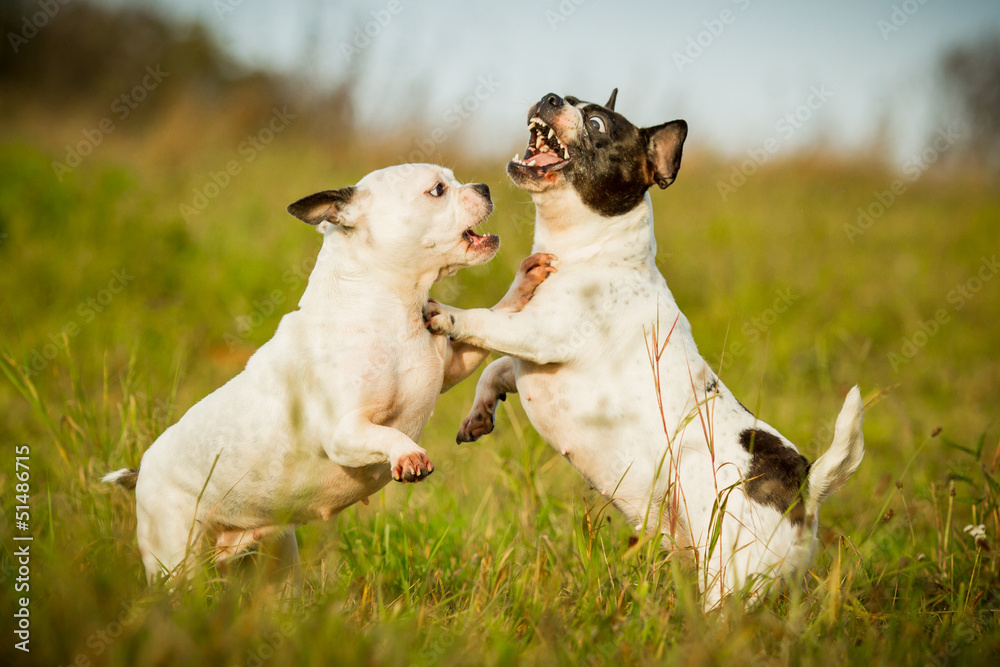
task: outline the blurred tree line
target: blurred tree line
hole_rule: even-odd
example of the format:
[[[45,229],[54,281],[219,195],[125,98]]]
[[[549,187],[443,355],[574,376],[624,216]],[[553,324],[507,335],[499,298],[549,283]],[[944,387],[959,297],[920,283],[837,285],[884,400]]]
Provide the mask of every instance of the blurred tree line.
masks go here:
[[[174,116],[174,126],[190,122],[192,133],[210,134],[213,140],[224,140],[219,133],[236,137],[253,131],[273,113],[273,109],[289,106],[295,110],[297,130],[308,132],[312,140],[336,146],[350,139],[354,123],[353,78],[350,71],[340,84],[318,93],[306,83],[284,75],[252,70],[239,66],[222,50],[204,27],[198,24],[181,25],[168,21],[146,7],[107,8],[80,0],[4,0],[0,5],[0,32],[5,40],[0,52],[0,118],[7,122],[25,120],[54,123],[77,114],[107,114],[110,104],[142,82],[150,67],[168,73],[167,84],[155,91],[156,104],[143,105],[142,113],[128,123],[128,132],[149,128]]]
[[[992,36],[973,43],[957,47],[945,55],[941,68],[942,78],[948,104],[948,110],[963,127],[962,157],[995,174],[1000,174],[1000,36]]]
[[[128,121],[128,133],[165,125],[158,139],[166,151],[180,155],[205,141],[230,141],[255,130],[278,108],[289,106],[296,115],[295,128],[313,144],[342,148],[356,140],[358,127],[354,100],[360,63],[356,61],[336,86],[318,90],[313,83],[289,75],[250,70],[235,63],[200,24],[180,25],[167,20],[145,7],[107,8],[80,0],[3,0],[0,4],[0,29],[5,43],[0,49],[0,120],[15,128],[19,121],[36,123],[42,133],[68,123],[72,132],[108,111],[108,106],[142,80],[151,66],[169,73],[169,84],[155,90],[156,104],[144,105],[140,117]],[[940,96],[946,119],[962,127],[962,139],[949,156],[963,165],[1000,173],[1000,35],[952,49],[940,62]]]

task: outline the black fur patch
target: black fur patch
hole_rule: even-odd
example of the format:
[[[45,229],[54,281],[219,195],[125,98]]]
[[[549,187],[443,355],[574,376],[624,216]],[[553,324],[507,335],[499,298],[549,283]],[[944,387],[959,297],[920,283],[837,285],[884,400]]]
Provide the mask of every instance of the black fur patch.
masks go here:
[[[687,124],[680,120],[649,128],[638,128],[613,109],[617,90],[605,106],[584,102],[573,96],[561,97],[553,93],[547,94],[528,111],[528,122],[536,116],[549,125],[555,124],[566,105],[578,107],[583,117],[582,129],[572,141],[565,141],[571,157],[566,163],[550,163],[552,167],[542,167],[544,174],[558,171],[577,192],[585,205],[605,217],[615,217],[630,212],[639,205],[649,187],[654,184],[665,187],[672,183],[679,168],[683,142],[687,134]],[[516,183],[538,177],[538,172],[525,171],[513,162],[508,166],[508,172]]]
[[[747,495],[756,502],[771,507],[784,514],[794,523],[803,524],[805,519],[803,497],[805,483],[808,475],[809,463],[805,457],[786,445],[776,435],[754,429],[745,429],[740,435],[740,442],[744,449],[752,455],[750,470],[745,478],[745,487]]]
[[[646,140],[641,131],[621,115],[597,104],[588,104],[582,110],[584,117],[584,129],[577,141],[568,146],[573,158],[563,173],[588,207],[606,217],[618,216],[633,210],[642,200],[650,184]],[[605,122],[608,132],[600,132],[586,121],[594,115],[599,115]]]
[[[353,185],[335,190],[327,190],[310,195],[290,204],[286,209],[290,214],[311,225],[317,225],[326,220],[338,225],[338,217],[341,210],[350,203],[356,193],[356,189]]]

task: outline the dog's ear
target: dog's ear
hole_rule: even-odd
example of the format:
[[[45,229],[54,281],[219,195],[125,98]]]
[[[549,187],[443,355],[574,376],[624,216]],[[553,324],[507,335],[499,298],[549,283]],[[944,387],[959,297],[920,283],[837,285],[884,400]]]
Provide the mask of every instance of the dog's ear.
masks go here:
[[[649,185],[656,184],[662,189],[667,187],[675,181],[680,166],[683,144],[686,138],[688,130],[687,123],[683,120],[675,120],[664,124],[643,129],[642,132],[647,144],[647,157],[649,165],[650,175]]]
[[[608,109],[614,111],[618,90],[619,89],[615,88],[612,93],[608,101],[604,106]]]
[[[343,214],[344,209],[354,200],[357,194],[357,190],[353,185],[336,190],[329,190],[316,193],[303,198],[289,205],[286,210],[292,215],[306,223],[315,226],[325,222],[344,227],[352,227]]]

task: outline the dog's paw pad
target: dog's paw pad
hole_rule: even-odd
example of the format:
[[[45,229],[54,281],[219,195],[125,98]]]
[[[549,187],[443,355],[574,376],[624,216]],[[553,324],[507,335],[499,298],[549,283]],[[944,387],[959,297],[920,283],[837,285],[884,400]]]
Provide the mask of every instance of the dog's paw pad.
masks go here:
[[[459,443],[466,442],[473,442],[493,431],[495,424],[495,413],[491,410],[480,409],[469,415],[463,422],[459,430],[455,441]]]
[[[534,253],[522,261],[518,272],[524,274],[528,274],[535,270],[544,269],[550,269],[555,270],[554,264],[557,260],[555,255],[548,253]]]
[[[527,303],[533,297],[535,289],[544,282],[549,276],[557,270],[554,264],[556,257],[548,253],[535,253],[524,260],[521,265],[515,278],[517,293],[523,302]]]
[[[439,303],[430,300],[423,308],[423,315],[426,328],[433,333],[440,334],[446,334],[450,332],[455,323],[455,319],[453,315],[445,311]]]
[[[399,457],[393,466],[392,473],[393,479],[400,482],[415,482],[423,480],[431,474],[434,470],[434,465],[429,459],[426,453],[422,451],[415,451],[403,455]]]

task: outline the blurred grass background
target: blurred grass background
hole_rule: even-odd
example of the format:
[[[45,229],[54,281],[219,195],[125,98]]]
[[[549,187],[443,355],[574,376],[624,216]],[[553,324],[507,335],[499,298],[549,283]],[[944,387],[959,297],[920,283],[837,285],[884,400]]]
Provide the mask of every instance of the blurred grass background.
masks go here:
[[[738,397],[815,458],[829,445],[833,420],[849,386],[860,384],[867,399],[865,463],[846,487],[823,506],[820,552],[808,590],[776,595],[754,610],[700,613],[690,570],[650,540],[630,546],[631,531],[534,432],[513,397],[502,409],[496,433],[481,444],[456,447],[453,436],[473,396],[474,377],[443,396],[422,439],[439,471],[417,487],[390,486],[367,507],[352,507],[334,521],[298,528],[307,584],[303,599],[281,606],[253,580],[227,583],[208,571],[183,596],[146,588],[135,542],[133,497],[96,483],[105,471],[137,464],[145,448],[192,404],[233,376],[301,295],[320,237],[284,212],[286,204],[313,191],[353,183],[370,170],[394,163],[426,129],[410,124],[380,136],[364,133],[353,116],[351,79],[319,96],[275,75],[239,70],[197,29],[181,31],[144,12],[107,12],[81,4],[36,37],[37,58],[0,61],[0,223],[1,439],[9,456],[0,469],[0,617],[6,630],[17,603],[14,545],[14,445],[31,447],[31,654],[20,654],[5,631],[0,656],[32,664],[627,664],[753,661],[765,663],[992,664],[1000,652],[997,541],[997,407],[1000,402],[1000,284],[995,271],[1000,205],[996,174],[956,144],[913,183],[872,155],[842,156],[816,149],[769,161],[724,199],[718,189],[740,164],[689,145],[677,184],[654,195],[660,266],[703,351]],[[461,180],[487,182],[498,207],[487,226],[504,240],[498,259],[438,284],[435,297],[465,307],[493,304],[502,294],[532,242],[531,200],[506,180],[503,160],[470,159],[458,134],[426,159],[452,166]],[[147,62],[160,62],[169,76],[70,172],[53,168],[106,115],[106,101],[142,80]],[[899,178],[908,188],[859,236],[845,229]],[[264,146],[260,130],[285,107],[296,116]],[[242,169],[214,191],[210,186],[234,159]],[[252,135],[262,143],[250,162],[239,147]],[[987,537],[978,543],[963,527],[981,524]],[[184,210],[203,195],[203,211]]]

